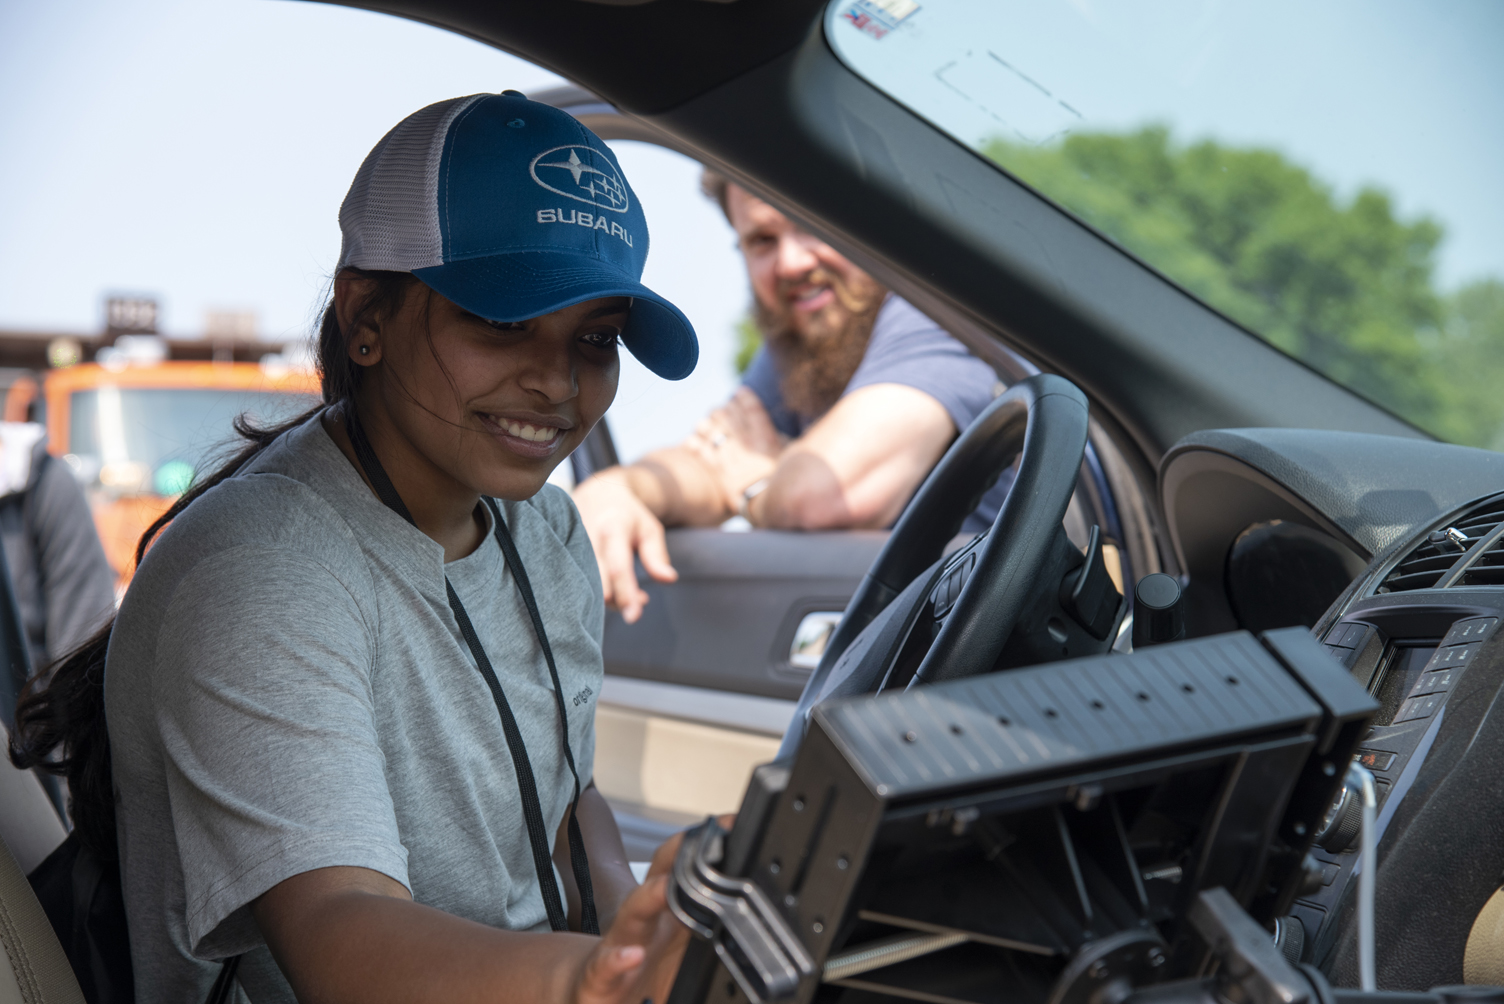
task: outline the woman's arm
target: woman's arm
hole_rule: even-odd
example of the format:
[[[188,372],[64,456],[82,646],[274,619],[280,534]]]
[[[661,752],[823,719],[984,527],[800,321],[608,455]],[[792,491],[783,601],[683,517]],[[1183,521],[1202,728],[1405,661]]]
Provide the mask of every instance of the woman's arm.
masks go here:
[[[589,862],[595,903],[601,930],[608,930],[622,904],[639,886],[631,871],[621,836],[611,809],[592,781],[580,795],[578,815]],[[554,861],[563,881],[571,929],[579,929],[581,912],[580,897],[573,873],[568,840],[568,819],[566,815],[556,834],[554,845]]]
[[[572,1004],[640,1004],[643,1000],[665,1001],[687,942],[688,932],[666,909],[666,873],[680,842],[677,836],[658,850],[648,881],[625,899],[605,936],[502,931],[411,902],[407,889],[393,879],[368,869],[343,867],[313,870],[283,881],[253,902],[252,913],[279,965],[302,1004],[465,1002],[556,1002]]]

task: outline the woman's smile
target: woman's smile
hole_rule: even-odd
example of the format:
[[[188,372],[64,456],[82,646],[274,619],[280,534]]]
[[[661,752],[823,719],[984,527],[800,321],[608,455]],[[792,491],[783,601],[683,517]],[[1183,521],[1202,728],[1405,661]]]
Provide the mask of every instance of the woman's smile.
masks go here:
[[[554,455],[564,442],[573,425],[562,417],[531,414],[476,412],[482,424],[492,436],[517,455],[533,459],[545,459]]]

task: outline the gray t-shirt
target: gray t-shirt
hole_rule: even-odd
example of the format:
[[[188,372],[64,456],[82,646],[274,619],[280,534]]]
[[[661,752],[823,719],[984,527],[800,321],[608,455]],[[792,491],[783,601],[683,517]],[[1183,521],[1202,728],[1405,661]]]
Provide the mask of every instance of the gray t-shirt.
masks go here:
[[[546,931],[548,924],[520,806],[516,777],[494,701],[463,640],[446,599],[445,574],[461,597],[496,670],[525,740],[551,840],[573,795],[548,670],[494,535],[466,558],[444,565],[442,547],[381,504],[315,418],[281,438],[242,473],[211,490],[175,520],[147,555],[121,607],[107,658],[106,703],[119,803],[118,833],[138,1001],[198,1003],[219,968],[208,961],[248,951],[239,971],[243,991],[256,1003],[295,999],[260,937],[247,904],[271,887],[300,872],[331,866],[367,867],[403,882],[418,902],[501,929]],[[501,504],[544,617],[565,694],[571,745],[584,785],[592,778],[595,700],[603,680],[601,585],[588,538],[568,494],[550,486],[526,502]]]

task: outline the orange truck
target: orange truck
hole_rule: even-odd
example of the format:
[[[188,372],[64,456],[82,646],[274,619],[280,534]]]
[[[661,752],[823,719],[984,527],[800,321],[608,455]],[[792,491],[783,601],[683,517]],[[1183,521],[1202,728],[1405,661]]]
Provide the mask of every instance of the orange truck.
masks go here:
[[[46,371],[41,384],[50,452],[69,464],[84,485],[104,548],[123,588],[134,570],[135,550],[140,536],[196,478],[207,474],[236,446],[232,420],[244,413],[261,424],[280,421],[307,410],[320,400],[319,379],[310,372],[245,362],[163,361],[114,367],[87,363]],[[26,388],[12,386],[5,412],[25,414]]]

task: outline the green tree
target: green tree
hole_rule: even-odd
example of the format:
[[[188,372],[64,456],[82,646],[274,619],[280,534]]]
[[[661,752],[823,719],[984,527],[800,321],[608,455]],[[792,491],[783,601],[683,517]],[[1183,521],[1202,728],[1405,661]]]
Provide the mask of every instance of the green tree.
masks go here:
[[[1504,283],[1496,279],[1485,279],[1465,286],[1448,298],[1446,324],[1433,350],[1441,368],[1441,379],[1445,382],[1448,402],[1453,404],[1446,414],[1456,431],[1454,440],[1497,450],[1504,450],[1504,393],[1500,393],[1500,380],[1504,373]]]
[[[734,329],[736,337],[736,349],[733,359],[736,373],[739,377],[745,373],[762,344],[762,335],[749,313],[738,321]]]
[[[1400,221],[1387,194],[1367,187],[1345,201],[1309,172],[1272,150],[1235,148],[1208,141],[1179,146],[1165,127],[1153,126],[1126,134],[1082,133],[1043,149],[993,140],[982,151],[1025,182],[1068,209],[1214,307],[1307,364],[1445,439],[1493,447],[1504,413],[1484,376],[1504,372],[1504,319],[1499,282],[1474,284],[1449,301],[1433,289],[1433,261],[1443,230],[1430,218]],[[1464,359],[1472,366],[1467,380],[1458,379],[1455,369]]]

